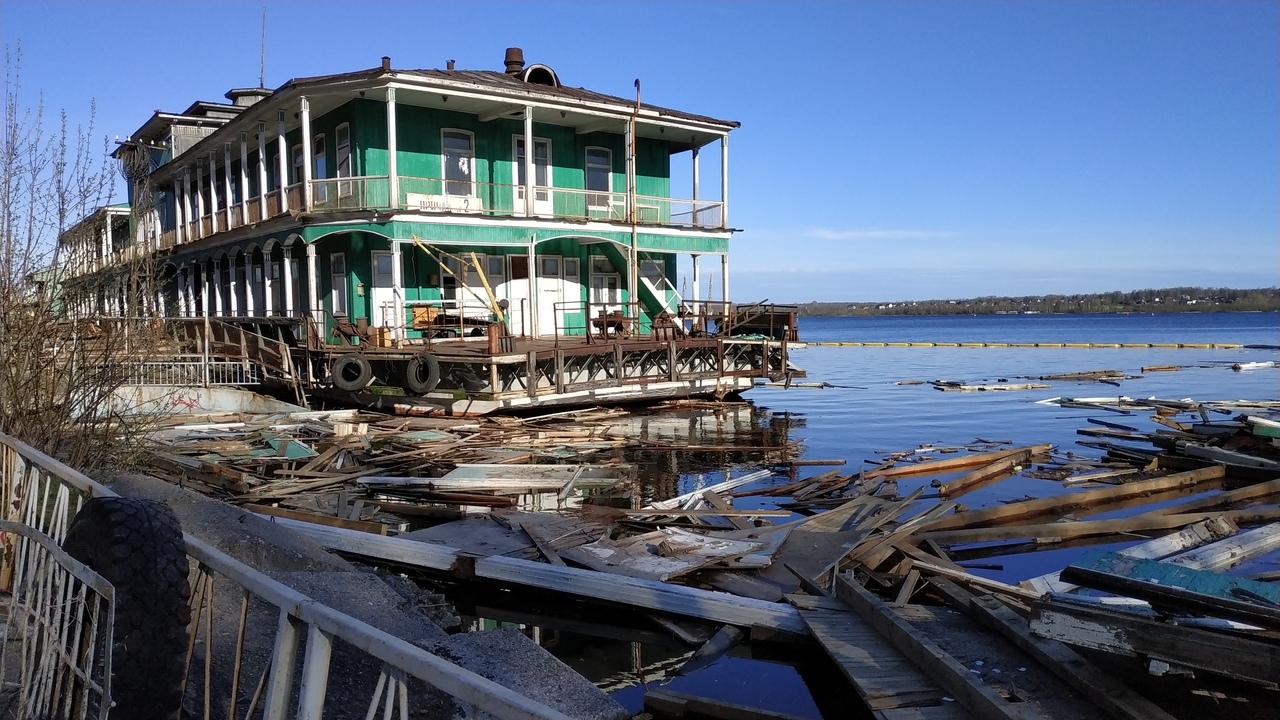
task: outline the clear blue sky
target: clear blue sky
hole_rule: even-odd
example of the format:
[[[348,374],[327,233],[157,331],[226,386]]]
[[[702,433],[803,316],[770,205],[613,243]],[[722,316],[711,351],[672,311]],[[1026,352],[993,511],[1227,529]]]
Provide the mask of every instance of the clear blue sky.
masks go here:
[[[566,84],[626,96],[641,77],[645,101],[743,122],[731,138],[731,220],[737,228],[731,259],[734,300],[892,300],[1137,289],[1173,285],[1276,286],[1280,279],[1280,3],[1254,2],[622,3],[268,3],[266,85],[274,89],[290,78],[373,68],[385,53],[400,68],[440,67],[455,58],[460,68],[500,69],[504,47],[523,46],[527,61],[550,64]],[[196,99],[218,100],[228,88],[257,85],[261,3],[42,3],[5,0],[0,4],[0,32],[6,45],[23,44],[25,86],[80,121],[96,98],[100,132],[124,137],[155,109],[180,110]]]

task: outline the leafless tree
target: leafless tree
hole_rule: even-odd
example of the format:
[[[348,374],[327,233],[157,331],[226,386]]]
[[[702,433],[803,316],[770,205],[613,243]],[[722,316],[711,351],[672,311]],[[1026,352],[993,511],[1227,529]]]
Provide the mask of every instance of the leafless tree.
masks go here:
[[[33,105],[26,104],[21,79],[21,48],[6,48],[4,60],[4,111],[0,135],[0,430],[85,470],[127,461],[139,423],[122,421],[120,389],[127,379],[130,358],[145,356],[161,338],[157,322],[143,318],[104,320],[70,319],[67,310],[108,291],[133,295],[135,308],[148,307],[142,300],[156,298],[150,253],[132,251],[113,264],[103,263],[98,272],[73,275],[73,248],[93,247],[100,229],[90,218],[108,201],[115,186],[115,168],[106,139],[95,140],[95,109],[91,104],[88,124],[72,128],[66,112],[59,113],[56,127],[49,128],[42,94]]]

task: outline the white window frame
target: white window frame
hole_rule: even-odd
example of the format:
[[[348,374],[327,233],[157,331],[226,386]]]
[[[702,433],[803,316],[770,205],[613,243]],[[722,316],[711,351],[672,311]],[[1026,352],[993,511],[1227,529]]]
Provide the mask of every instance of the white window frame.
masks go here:
[[[566,280],[572,279],[575,283],[580,281],[580,263],[579,258],[573,257],[565,257],[563,260],[563,275]]]
[[[349,318],[349,305],[347,271],[344,252],[330,254],[329,258],[330,264],[331,291],[330,296],[330,310],[333,315],[344,315]],[[340,275],[335,269],[335,260],[341,262],[342,270]]]
[[[351,137],[350,123],[342,123],[335,128],[335,178],[352,178]],[[349,197],[353,192],[354,182],[339,182],[338,187],[338,197]],[[344,172],[343,166],[345,162],[346,168]],[[345,134],[345,143],[342,139]]]
[[[457,128],[442,128],[440,132],[441,150],[441,177],[444,195],[453,195],[461,197],[476,197],[476,153],[475,134],[470,131]],[[469,144],[469,180],[448,180],[448,150],[445,145],[445,137],[451,133],[467,136]],[[466,182],[469,186],[466,196],[450,192],[450,186],[460,184]]]
[[[304,178],[304,173],[303,171],[305,159],[303,153],[303,148],[301,144],[297,144],[292,147],[292,156],[293,182],[288,184],[289,186],[298,184],[302,182]]]
[[[587,206],[594,208],[612,208],[613,190],[613,153],[610,148],[599,146],[587,146],[584,150],[584,188],[587,192]],[[592,166],[591,155],[592,151],[599,151],[605,153],[607,157],[608,183],[608,188],[604,190],[589,187],[589,180]],[[602,205],[598,193],[606,193],[605,200]]]
[[[316,133],[312,141],[312,181],[328,179],[328,164],[326,143],[327,139],[325,133]],[[318,182],[313,184],[313,201],[322,203],[327,200],[328,183]]]
[[[535,201],[545,202],[550,199],[550,189],[553,185],[552,178],[553,167],[552,160],[552,143],[549,138],[533,137],[535,152],[534,172],[535,192]],[[524,169],[524,162],[520,153],[520,147],[524,141],[524,135],[514,134],[512,138],[512,182],[518,189],[516,196],[517,200],[523,201],[524,183],[520,181],[520,176]],[[547,151],[546,166],[546,183],[537,183],[537,174],[536,149],[539,143],[545,144]]]

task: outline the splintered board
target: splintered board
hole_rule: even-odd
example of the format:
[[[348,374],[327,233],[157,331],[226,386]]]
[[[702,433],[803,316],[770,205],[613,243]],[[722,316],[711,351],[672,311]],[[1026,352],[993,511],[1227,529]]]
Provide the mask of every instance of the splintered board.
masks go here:
[[[1144,599],[1155,605],[1178,608],[1193,612],[1280,628],[1280,586],[1173,564],[1122,555],[1114,552],[1094,550],[1088,552],[1061,573],[1062,579],[1079,585]]]

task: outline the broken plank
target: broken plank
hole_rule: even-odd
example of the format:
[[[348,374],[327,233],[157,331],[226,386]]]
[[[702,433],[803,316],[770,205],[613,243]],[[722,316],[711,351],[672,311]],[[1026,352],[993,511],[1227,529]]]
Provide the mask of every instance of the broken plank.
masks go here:
[[[989,464],[1026,450],[1033,455],[1047,454],[1054,446],[1046,444],[961,456],[944,460],[926,462],[913,465],[903,465],[876,471],[875,474],[891,480],[904,477],[948,473],[971,467]]]
[[[386,535],[387,526],[381,523],[342,518],[334,516],[280,507],[252,504],[245,504],[243,508],[256,514],[283,518],[320,525],[340,528],[378,535]]]
[[[1130,557],[1150,559],[1161,559],[1212,542],[1235,535],[1239,528],[1224,517],[1213,517],[1189,526],[1177,532],[1116,551]],[[1051,592],[1066,593],[1075,590],[1078,586],[1060,581],[1060,570],[1020,582],[1019,586],[1043,595]]]
[[[1103,671],[1060,642],[1035,636],[1030,631],[1028,622],[994,597],[972,595],[947,580],[933,579],[932,583],[956,606],[980,624],[995,631],[1051,671],[1054,675],[1077,691],[1117,720],[1174,720],[1172,716],[1109,673]]]
[[[973,489],[980,485],[1018,472],[1031,458],[1030,452],[1024,450],[991,463],[968,473],[954,481],[942,485],[937,489],[942,496],[953,496]]]
[[[688,716],[718,720],[804,720],[799,716],[761,709],[714,699],[697,697],[671,691],[654,689],[647,691],[644,697],[644,708],[659,718],[684,718]]]
[[[564,566],[565,564],[559,555],[540,534],[532,523],[525,521],[519,521],[519,526],[529,537],[535,546],[550,563],[557,565]]]
[[[1070,522],[1055,522],[1032,525],[1006,526],[936,531],[927,530],[923,536],[944,545],[949,545],[1037,538],[1070,539],[1101,535],[1181,528],[1220,514],[1238,524],[1253,524],[1280,520],[1280,507],[1267,507],[1245,510],[1164,515],[1152,513],[1110,520]]]
[[[931,525],[930,530],[956,529],[1011,521],[1054,514],[1064,514],[1076,508],[1094,508],[1103,503],[1115,502],[1165,491],[1190,487],[1209,481],[1225,477],[1226,471],[1221,465],[1205,468],[1104,488],[1074,492],[1054,497],[1010,503],[1002,506],[958,513],[938,520]]]
[[[1028,708],[1007,701],[984,683],[933,641],[897,614],[876,596],[846,575],[838,575],[835,580],[836,595],[902,652],[910,660],[918,665],[975,717],[1024,720],[1041,717]]]
[[[1056,640],[1068,645],[1130,657],[1142,657],[1275,687],[1280,674],[1280,645],[1236,635],[1156,621],[1153,617],[1109,607],[1077,603],[1066,597],[1055,595],[1033,604],[1030,619],[1030,631],[1038,637]]]
[[[1222,572],[1280,547],[1280,523],[1275,523],[1181,553],[1167,559],[1166,561],[1186,567],[1215,572]]]
[[[1128,557],[1112,552],[1094,550],[1088,552],[1062,571],[1063,579],[1084,586],[1146,600],[1157,606],[1179,608],[1192,612],[1276,628],[1280,627],[1280,586],[1184,567],[1168,563]]]

